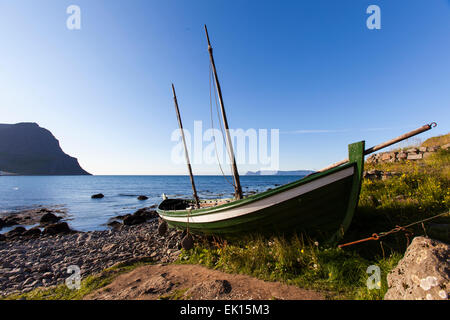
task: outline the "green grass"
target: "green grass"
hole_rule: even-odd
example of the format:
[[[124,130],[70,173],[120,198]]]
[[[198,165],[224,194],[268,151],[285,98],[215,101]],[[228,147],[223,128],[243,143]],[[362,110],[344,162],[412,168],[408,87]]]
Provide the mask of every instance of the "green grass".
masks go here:
[[[446,145],[446,144],[450,143],[450,133],[447,134],[433,137],[432,137],[423,142],[421,146],[427,147],[438,146]]]
[[[364,235],[368,236],[375,232],[389,231],[397,225],[402,226],[434,216],[441,213],[449,212],[450,204],[450,151],[442,150],[421,161],[408,161],[401,163],[389,163],[374,165],[367,165],[367,169],[375,169],[400,173],[400,175],[384,180],[364,180],[362,187],[358,209],[351,227],[345,239],[355,239]],[[450,241],[448,235],[443,237],[433,233],[433,229],[424,224],[415,226],[410,228],[414,234],[428,234],[446,242]],[[404,250],[405,235],[402,233],[386,239],[385,244],[399,251]],[[435,219],[432,223],[450,223],[449,215]]]
[[[224,242],[214,243],[205,242],[188,251],[183,250],[178,263],[186,264],[200,264],[210,268],[232,273],[247,274],[263,280],[272,281],[278,281],[304,288],[322,291],[328,299],[382,299],[387,289],[386,276],[382,277],[380,290],[367,290],[366,282],[369,275],[365,272],[372,263],[380,267],[382,274],[386,275],[397,263],[402,256],[395,253],[386,258],[377,258],[371,261],[353,252],[336,248],[324,248],[296,236],[291,238],[277,237],[268,239],[262,238],[249,238],[233,244]]]
[[[311,240],[296,236],[291,238],[277,237],[269,239],[255,237],[231,243],[223,242],[202,242],[190,251],[182,251],[179,263],[199,264],[226,272],[246,274],[265,280],[280,281],[304,288],[319,290],[325,293],[326,297],[332,299],[382,299],[388,288],[386,277],[402,257],[409,242],[414,235],[433,234],[426,224],[410,228],[411,235],[407,238],[403,232],[390,235],[380,241],[371,241],[343,248],[323,247]],[[450,206],[450,181],[449,177],[450,155],[448,151],[442,150],[422,161],[375,165],[368,165],[366,169],[401,172],[401,175],[385,180],[364,180],[362,187],[359,205],[351,226],[341,244],[369,237],[374,233],[389,231],[397,225],[404,225],[448,211]],[[368,290],[366,283],[369,276],[366,272],[369,265],[377,265],[381,271],[381,289]],[[432,222],[450,223],[448,215]],[[448,236],[439,240],[448,241]]]
[[[87,295],[109,284],[119,275],[130,271],[142,265],[150,264],[152,262],[147,259],[143,259],[136,262],[122,263],[109,268],[98,274],[89,276],[82,280],[80,289],[70,289],[64,284],[59,284],[59,285],[47,288],[37,288],[27,293],[10,295],[0,299],[9,300],[16,300],[20,299],[31,300],[80,300]]]

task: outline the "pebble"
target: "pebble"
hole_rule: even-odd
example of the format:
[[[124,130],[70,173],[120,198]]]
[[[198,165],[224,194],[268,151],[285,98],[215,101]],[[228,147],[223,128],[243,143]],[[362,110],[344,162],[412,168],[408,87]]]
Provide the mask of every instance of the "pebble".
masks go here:
[[[150,258],[156,262],[166,263],[175,261],[178,256],[174,254],[178,250],[177,245],[181,242],[182,231],[172,231],[164,237],[157,236],[158,223],[156,219],[139,225],[125,226],[119,230],[96,231],[55,236],[42,236],[36,239],[29,239],[19,238],[0,242],[0,272],[8,281],[0,281],[0,297],[16,293],[23,293],[40,286],[48,287],[62,283],[72,274],[67,273],[67,268],[72,265],[77,265],[81,271],[81,278],[98,273],[108,267],[131,259]]]

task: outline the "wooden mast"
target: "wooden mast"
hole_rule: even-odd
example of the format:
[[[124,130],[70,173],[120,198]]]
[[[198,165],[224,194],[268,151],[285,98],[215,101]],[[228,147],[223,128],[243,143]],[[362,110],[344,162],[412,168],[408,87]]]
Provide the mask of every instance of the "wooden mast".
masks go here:
[[[195,185],[191,166],[187,149],[183,127],[179,110],[178,105],[175,89],[173,84],[172,83],[172,88],[175,108],[181,133],[184,146],[186,160],[190,177],[192,187],[193,191],[194,201],[195,199],[196,207],[198,208],[200,207],[199,200],[196,189]]]
[[[243,197],[238,170],[237,169],[232,143],[229,131],[229,128],[226,116],[222,95],[221,89],[214,61],[213,54],[213,50],[210,41],[206,25],[204,26],[208,44],[208,50],[210,58],[212,68],[214,75],[215,82],[219,99],[223,121],[225,129],[226,138],[228,151],[231,162],[232,169],[232,173],[234,178],[235,184],[235,195],[236,199],[242,199]]]

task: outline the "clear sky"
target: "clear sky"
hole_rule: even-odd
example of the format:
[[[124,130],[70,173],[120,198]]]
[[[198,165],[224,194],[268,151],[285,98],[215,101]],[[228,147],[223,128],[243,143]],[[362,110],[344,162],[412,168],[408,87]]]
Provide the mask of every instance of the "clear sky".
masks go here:
[[[446,0],[398,0],[394,1],[332,0],[263,1],[259,0],[157,1],[93,0],[0,0],[0,123],[35,122],[51,131],[59,140],[64,151],[77,158],[84,169],[95,174],[186,174],[185,166],[171,163],[171,151],[175,144],[170,139],[172,131],[177,128],[170,85],[175,82],[185,129],[193,130],[195,120],[202,120],[205,127],[210,125],[209,96],[209,60],[203,26],[208,26],[231,128],[280,129],[280,166],[281,170],[318,169],[346,157],[348,143],[363,140],[371,146],[433,121],[438,122],[438,127],[420,136],[423,140],[433,135],[448,133],[450,126],[450,2]],[[368,5],[377,4],[381,10],[381,30],[369,30],[366,25]],[[68,30],[66,8],[73,4],[81,7],[81,30]],[[220,173],[217,166],[193,165],[195,174]],[[259,170],[258,166],[242,166],[240,171]]]

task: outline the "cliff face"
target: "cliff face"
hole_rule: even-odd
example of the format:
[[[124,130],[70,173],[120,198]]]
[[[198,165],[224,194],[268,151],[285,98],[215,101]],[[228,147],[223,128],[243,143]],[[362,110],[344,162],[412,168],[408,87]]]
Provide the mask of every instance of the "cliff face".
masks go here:
[[[0,171],[8,172],[23,175],[88,175],[90,174],[81,168],[76,158],[71,157],[63,152],[57,139],[46,129],[40,127],[35,123],[19,123],[17,124],[0,124]]]

